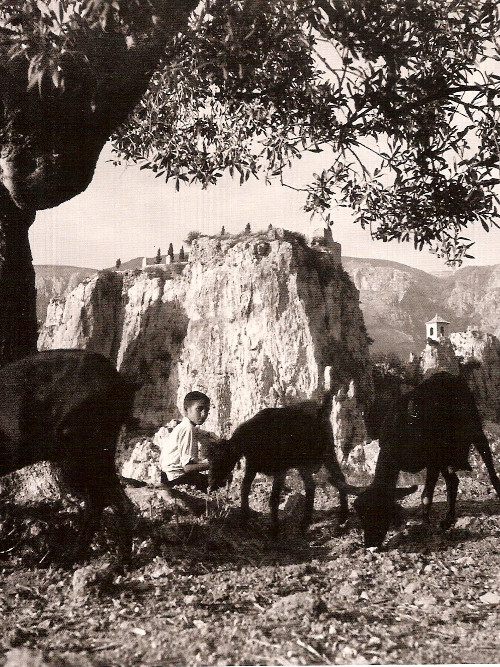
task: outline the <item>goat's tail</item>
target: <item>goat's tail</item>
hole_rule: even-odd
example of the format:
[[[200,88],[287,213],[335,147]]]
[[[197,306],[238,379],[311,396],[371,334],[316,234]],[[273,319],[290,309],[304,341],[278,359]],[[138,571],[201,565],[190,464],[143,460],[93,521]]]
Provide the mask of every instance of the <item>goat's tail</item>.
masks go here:
[[[486,436],[483,436],[483,438],[477,439],[473,442],[475,447],[482,459],[487,469],[493,487],[498,497],[500,498],[500,480],[496,472],[490,446]]]

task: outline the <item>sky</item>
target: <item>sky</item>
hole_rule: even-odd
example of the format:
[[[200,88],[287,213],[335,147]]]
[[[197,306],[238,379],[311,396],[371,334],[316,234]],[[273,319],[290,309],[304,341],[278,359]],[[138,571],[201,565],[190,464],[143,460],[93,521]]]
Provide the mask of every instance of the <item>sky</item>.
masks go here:
[[[148,170],[140,170],[137,165],[115,166],[111,163],[112,153],[109,143],[103,150],[92,182],[85,192],[57,208],[39,212],[29,233],[34,265],[47,264],[67,265],[99,269],[114,266],[117,257],[123,262],[138,256],[154,257],[159,247],[164,255],[170,242],[177,253],[189,231],[198,231],[204,234],[217,234],[224,225],[226,232],[239,233],[249,221],[252,231],[267,229],[269,224],[300,232],[311,238],[314,231],[323,227],[320,218],[313,219],[302,209],[306,194],[282,186],[277,182],[270,186],[252,178],[243,186],[226,176],[216,185],[203,191],[199,185],[182,186],[177,193],[173,185],[158,179]],[[418,253],[410,244],[394,242],[387,243],[372,240],[368,231],[353,223],[348,211],[340,208],[333,212],[334,225],[332,229],[334,240],[341,243],[343,256],[392,260],[430,272],[449,270],[445,263],[426,250]],[[486,233],[481,226],[469,230],[468,237],[476,242],[471,251],[476,259],[464,261],[464,266],[500,263],[500,229]],[[320,154],[307,157],[296,164],[287,180],[295,185],[304,185],[325,158]]]

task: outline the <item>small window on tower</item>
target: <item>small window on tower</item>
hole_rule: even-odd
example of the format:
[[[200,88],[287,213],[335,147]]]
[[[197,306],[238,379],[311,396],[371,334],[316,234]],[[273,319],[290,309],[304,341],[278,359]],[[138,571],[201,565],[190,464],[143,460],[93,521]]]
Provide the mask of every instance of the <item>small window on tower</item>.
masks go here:
[[[434,334],[433,327],[430,327],[430,336],[433,336]]]

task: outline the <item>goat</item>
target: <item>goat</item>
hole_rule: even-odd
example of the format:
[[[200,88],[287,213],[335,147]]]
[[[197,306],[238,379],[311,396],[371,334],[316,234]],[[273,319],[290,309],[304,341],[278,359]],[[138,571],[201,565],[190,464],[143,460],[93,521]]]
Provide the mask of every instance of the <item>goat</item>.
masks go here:
[[[74,552],[75,559],[84,556],[98,527],[105,506],[114,506],[120,520],[123,538],[120,547],[123,557],[128,558],[131,552],[131,516],[132,504],[122,489],[115,468],[115,453],[117,440],[123,424],[130,424],[134,391],[133,385],[123,378],[109,360],[97,353],[67,349],[41,352],[6,365],[0,369],[1,400],[0,405],[0,477],[39,461],[48,461],[60,467],[62,480],[69,490],[85,497],[84,521]]]
[[[206,451],[209,464],[209,490],[216,490],[229,479],[232,470],[241,457],[245,457],[246,465],[241,488],[241,520],[245,523],[249,515],[249,495],[252,483],[257,473],[263,473],[273,478],[272,490],[270,495],[271,527],[272,534],[276,535],[278,531],[278,509],[280,496],[288,469],[297,469],[303,481],[306,495],[304,514],[301,526],[304,531],[311,521],[314,502],[315,486],[313,475],[323,465],[328,469],[331,483],[338,488],[340,501],[339,523],[345,523],[348,513],[347,493],[358,493],[357,488],[347,484],[335,455],[332,429],[325,403],[322,407],[310,402],[292,406],[264,409],[236,428],[231,438],[210,444]]]
[[[480,416],[471,391],[463,379],[446,372],[438,372],[431,376],[410,392],[394,400],[381,425],[379,436],[380,451],[373,481],[354,501],[354,507],[360,519],[364,534],[365,545],[380,547],[385,537],[393,516],[401,511],[396,501],[416,491],[418,487],[396,488],[399,471],[414,473],[426,468],[426,479],[421,498],[424,522],[429,522],[434,490],[440,472],[445,479],[447,490],[447,513],[441,524],[444,530],[450,528],[456,520],[456,500],[459,481],[455,470],[471,470],[468,460],[470,445],[474,445],[484,462],[496,493],[500,498],[500,481],[496,473],[490,448],[482,427]]]

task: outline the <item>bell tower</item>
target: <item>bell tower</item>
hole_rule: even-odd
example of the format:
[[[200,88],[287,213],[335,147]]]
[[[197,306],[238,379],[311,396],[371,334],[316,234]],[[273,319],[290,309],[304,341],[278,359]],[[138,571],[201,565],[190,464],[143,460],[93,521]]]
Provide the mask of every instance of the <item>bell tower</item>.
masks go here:
[[[426,323],[426,337],[436,341],[448,336],[448,328],[450,324],[449,322],[440,317],[436,314],[433,318]]]

